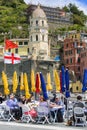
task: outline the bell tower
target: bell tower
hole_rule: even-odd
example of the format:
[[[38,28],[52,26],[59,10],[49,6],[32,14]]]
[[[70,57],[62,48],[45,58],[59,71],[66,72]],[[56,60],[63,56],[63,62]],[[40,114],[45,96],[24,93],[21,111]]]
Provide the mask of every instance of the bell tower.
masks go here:
[[[48,57],[49,52],[48,41],[48,27],[47,20],[45,12],[41,9],[40,5],[39,4],[35,10],[34,10],[30,19],[30,28],[29,41],[29,45],[30,51],[32,55],[32,59],[37,60],[35,59],[42,60],[47,60],[49,56]]]

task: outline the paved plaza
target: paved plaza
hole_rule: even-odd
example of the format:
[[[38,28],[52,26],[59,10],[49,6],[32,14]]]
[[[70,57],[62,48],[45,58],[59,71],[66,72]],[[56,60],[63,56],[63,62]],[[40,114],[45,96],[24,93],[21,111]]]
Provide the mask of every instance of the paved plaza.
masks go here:
[[[72,129],[77,130],[83,130],[81,129],[86,130],[87,130],[87,126],[84,127],[80,126],[74,127],[76,126],[66,126],[64,122],[62,123],[48,124],[50,125],[46,124],[45,125],[39,124],[32,124],[30,123],[26,124],[28,123],[24,123],[10,122],[0,121],[0,129],[3,130],[7,130],[5,129],[10,130],[17,130],[15,129],[20,130],[64,130],[65,129],[70,130],[74,130]]]

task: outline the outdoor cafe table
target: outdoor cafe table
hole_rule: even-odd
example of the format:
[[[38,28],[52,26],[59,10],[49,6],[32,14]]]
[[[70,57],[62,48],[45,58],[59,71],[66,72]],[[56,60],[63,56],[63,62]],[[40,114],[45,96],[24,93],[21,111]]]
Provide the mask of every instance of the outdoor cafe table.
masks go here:
[[[59,106],[57,105],[53,107],[50,109],[50,112],[54,112],[54,120],[52,116],[51,115],[51,120],[53,120],[54,124],[56,122],[57,118],[57,114],[59,109],[63,108],[63,106]]]

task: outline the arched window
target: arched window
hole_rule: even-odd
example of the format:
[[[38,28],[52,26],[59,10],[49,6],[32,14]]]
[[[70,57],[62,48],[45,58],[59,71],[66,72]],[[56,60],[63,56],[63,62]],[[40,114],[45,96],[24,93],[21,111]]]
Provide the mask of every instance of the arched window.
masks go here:
[[[44,21],[42,21],[42,26],[44,26]]]
[[[44,35],[42,35],[42,41],[44,41]]]
[[[77,92],[79,89],[79,87],[77,85],[76,88]]]
[[[31,43],[32,41],[32,35],[31,37]]]
[[[38,20],[36,20],[36,26],[38,26]]]
[[[36,41],[38,41],[38,35],[36,35]]]

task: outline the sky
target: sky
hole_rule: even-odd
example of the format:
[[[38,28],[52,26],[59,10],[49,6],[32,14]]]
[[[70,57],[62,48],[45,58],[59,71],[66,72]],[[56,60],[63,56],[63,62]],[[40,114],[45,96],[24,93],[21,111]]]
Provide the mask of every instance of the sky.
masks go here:
[[[36,4],[37,5],[39,3],[46,6],[55,7],[60,7],[60,8],[66,5],[66,6],[70,3],[74,4],[79,8],[77,9],[82,10],[87,16],[87,0],[24,0],[26,4],[33,3],[31,4]]]

